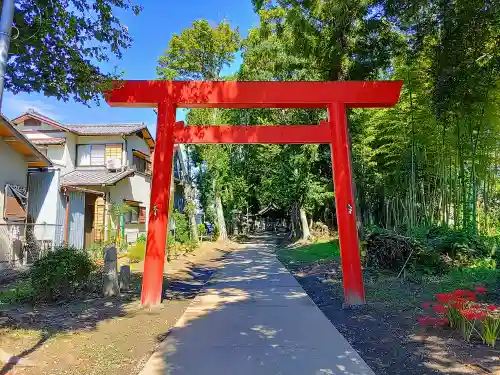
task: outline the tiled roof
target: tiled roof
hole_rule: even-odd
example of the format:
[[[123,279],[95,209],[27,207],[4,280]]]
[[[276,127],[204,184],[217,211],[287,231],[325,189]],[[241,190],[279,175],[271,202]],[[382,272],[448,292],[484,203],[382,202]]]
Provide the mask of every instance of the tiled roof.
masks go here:
[[[30,139],[31,142],[36,145],[58,145],[63,144],[67,141],[66,140],[65,138],[48,138],[46,139]]]
[[[134,174],[135,170],[130,168],[123,171],[111,172],[105,169],[81,169],[75,170],[61,177],[61,185],[104,186],[114,185],[121,180]]]
[[[132,134],[147,127],[144,123],[131,123],[129,124],[65,124],[64,126],[67,130],[75,133],[79,135],[111,135]]]
[[[142,133],[141,137],[143,138],[150,148],[154,148],[154,141],[145,123],[129,123],[107,124],[63,124],[49,118],[33,110],[28,110],[28,111],[11,121],[15,124],[22,122],[27,118],[32,117],[62,130],[85,136],[88,135],[102,136],[113,135],[131,135],[138,132]]]

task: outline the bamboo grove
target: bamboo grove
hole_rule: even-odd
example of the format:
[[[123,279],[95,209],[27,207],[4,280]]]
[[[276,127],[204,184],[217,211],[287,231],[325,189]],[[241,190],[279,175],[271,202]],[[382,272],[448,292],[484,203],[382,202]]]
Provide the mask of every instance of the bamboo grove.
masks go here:
[[[253,0],[261,21],[244,38],[225,21],[214,27],[201,20],[172,39],[164,55],[160,56],[158,73],[161,78],[264,80],[340,80],[397,79],[405,81],[400,101],[396,108],[351,110],[349,120],[355,189],[360,227],[377,226],[408,234],[421,228],[441,225],[496,236],[500,228],[500,193],[499,189],[500,125],[500,1],[471,0],[384,0],[374,1],[334,0]],[[281,146],[253,145],[249,146],[200,146],[190,150],[193,162],[200,166],[199,187],[206,212],[217,205],[221,219],[230,220],[233,212],[256,212],[270,204],[276,205],[307,238],[311,221],[329,222],[334,216],[330,153],[327,145]],[[326,118],[325,111],[309,110],[193,110],[188,115],[187,122],[240,124],[313,123]],[[222,66],[232,63],[238,50],[242,55],[241,69],[234,77],[221,77]]]

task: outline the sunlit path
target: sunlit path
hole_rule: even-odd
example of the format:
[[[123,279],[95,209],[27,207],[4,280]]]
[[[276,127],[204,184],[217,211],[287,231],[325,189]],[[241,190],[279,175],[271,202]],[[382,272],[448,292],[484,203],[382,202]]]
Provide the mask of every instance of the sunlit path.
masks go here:
[[[150,359],[141,374],[249,374],[291,375],[326,374],[369,375],[374,374],[361,358],[310,299],[294,278],[276,258],[269,242],[261,239],[260,243],[251,244],[247,248],[233,253],[226,258],[218,271],[196,298],[161,345],[159,349]]]

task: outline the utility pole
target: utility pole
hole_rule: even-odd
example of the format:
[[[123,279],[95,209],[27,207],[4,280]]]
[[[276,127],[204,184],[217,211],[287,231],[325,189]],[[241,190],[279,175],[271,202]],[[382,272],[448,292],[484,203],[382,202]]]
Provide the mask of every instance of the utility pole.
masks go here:
[[[8,58],[8,52],[10,43],[12,26],[14,13],[14,0],[3,0],[3,3],[0,21],[0,113],[3,101],[3,97],[5,76]]]

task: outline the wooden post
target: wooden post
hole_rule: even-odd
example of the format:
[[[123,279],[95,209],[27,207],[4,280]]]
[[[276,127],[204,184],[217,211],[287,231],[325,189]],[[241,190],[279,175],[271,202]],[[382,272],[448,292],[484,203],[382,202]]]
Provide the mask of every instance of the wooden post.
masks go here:
[[[365,303],[364,290],[358,236],[356,222],[355,203],[352,185],[352,179],[351,162],[349,146],[348,129],[345,107],[343,103],[331,103],[328,108],[329,118],[331,130],[331,148],[337,219],[340,247],[345,301],[346,305],[357,305]]]
[[[166,246],[170,193],[170,183],[172,175],[174,145],[173,132],[176,112],[175,105],[171,103],[159,103],[158,108],[157,134],[152,183],[146,251],[141,299],[142,305],[151,306],[160,304],[162,296],[163,274]]]

